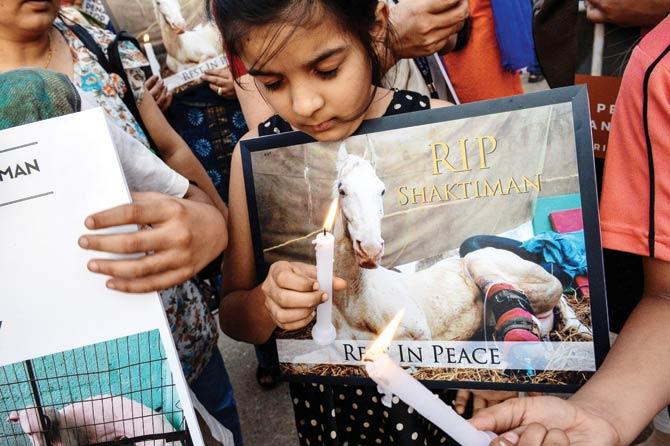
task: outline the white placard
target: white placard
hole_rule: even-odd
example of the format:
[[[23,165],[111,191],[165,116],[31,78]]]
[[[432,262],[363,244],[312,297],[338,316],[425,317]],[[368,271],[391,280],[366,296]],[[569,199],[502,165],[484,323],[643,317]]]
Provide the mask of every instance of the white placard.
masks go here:
[[[3,247],[0,260],[0,366],[152,330],[159,330],[173,379],[194,444],[203,445],[198,425],[164,311],[157,293],[127,294],[107,289],[105,285],[106,277],[88,271],[85,264],[92,258],[114,257],[107,254],[95,253],[81,249],[77,242],[81,235],[89,232],[84,225],[85,218],[92,213],[130,202],[130,197],[115,149],[108,131],[102,109],[98,108],[6,130],[0,133],[0,242]]]

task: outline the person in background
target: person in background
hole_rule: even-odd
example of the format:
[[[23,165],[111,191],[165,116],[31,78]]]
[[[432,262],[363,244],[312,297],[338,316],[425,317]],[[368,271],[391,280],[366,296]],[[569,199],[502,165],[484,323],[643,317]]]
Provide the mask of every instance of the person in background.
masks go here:
[[[670,210],[670,178],[667,174],[670,163],[670,148],[666,135],[670,120],[670,101],[666,93],[670,84],[670,18],[666,18],[642,39],[634,50],[624,74],[613,118],[605,167],[600,210],[603,246],[643,257],[644,287],[642,299],[628,319],[601,368],[576,394],[566,401],[552,397],[535,397],[510,400],[479,412],[472,421],[477,428],[503,433],[491,444],[556,445],[623,445],[631,443],[654,415],[670,404],[670,370],[666,365],[670,352],[666,338],[670,333]],[[662,444],[668,438],[658,435],[647,444]]]
[[[168,92],[163,82],[155,77],[150,78],[145,85],[163,111],[169,123],[185,141],[203,166],[223,201],[227,203],[231,158],[233,150],[239,139],[248,131],[244,117],[236,97],[235,85],[229,67],[207,70],[202,78],[203,82],[175,94]],[[201,401],[205,398],[212,401],[205,405],[206,409],[215,406],[211,412],[219,422],[236,433],[236,444],[242,443],[236,411],[236,403],[233,390],[221,356],[217,354],[216,361],[219,366],[200,378],[192,387]],[[213,264],[199,275],[200,289],[205,291],[208,308],[215,313],[218,311],[221,289],[220,261]]]
[[[82,90],[74,86],[64,74],[37,68],[23,68],[0,73],[0,130],[91,109],[97,106],[95,99]],[[196,209],[204,204],[214,209],[207,195],[182,176],[167,166],[157,157],[117,125],[111,118],[107,117],[107,123],[112,142],[118,154],[122,170],[129,190],[132,194],[135,206],[151,200],[162,205],[151,209],[153,213],[163,211],[169,206],[179,205],[184,207],[184,212],[199,217],[206,217],[204,213],[195,214],[188,210],[192,205]],[[191,361],[180,352],[186,378],[192,381],[197,361]],[[145,222],[155,224],[158,232],[164,232],[158,219],[150,218]],[[168,222],[176,230],[180,229],[179,220]],[[228,432],[229,440],[226,445],[233,445],[233,435]],[[168,318],[172,326],[175,317],[168,312]],[[199,340],[193,339],[193,345],[201,345]]]
[[[471,23],[470,38],[467,45],[461,51],[448,53],[443,56],[447,71],[461,103],[466,103],[480,100],[497,98],[515,95],[523,93],[520,75],[516,72],[508,71],[504,69],[495,30],[494,18],[490,0],[469,0]]]

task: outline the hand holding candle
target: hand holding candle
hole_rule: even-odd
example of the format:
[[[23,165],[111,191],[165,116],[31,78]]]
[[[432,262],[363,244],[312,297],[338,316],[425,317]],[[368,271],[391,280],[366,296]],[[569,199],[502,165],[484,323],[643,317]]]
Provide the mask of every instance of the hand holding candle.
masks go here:
[[[372,380],[376,382],[379,390],[387,396],[392,394],[397,396],[423,416],[462,445],[471,446],[488,446],[491,440],[487,433],[479,431],[430,391],[392,360],[386,352],[404,313],[402,309],[381,333],[377,339],[367,350],[364,357],[366,371]]]
[[[317,307],[317,311],[316,322],[312,330],[312,336],[314,341],[320,345],[327,345],[333,342],[336,337],[336,330],[332,323],[332,290],[334,251],[334,236],[329,232],[332,228],[337,210],[338,202],[337,197],[331,204],[324,226],[323,231],[319,233],[314,241],[316,253],[317,275],[317,280],[321,287],[321,290],[327,294],[328,299]]]
[[[149,35],[145,33],[143,37],[143,45],[145,52],[145,54],[149,62],[152,74],[156,76],[160,77],[160,66],[154,52],[152,44],[150,43],[150,39]]]

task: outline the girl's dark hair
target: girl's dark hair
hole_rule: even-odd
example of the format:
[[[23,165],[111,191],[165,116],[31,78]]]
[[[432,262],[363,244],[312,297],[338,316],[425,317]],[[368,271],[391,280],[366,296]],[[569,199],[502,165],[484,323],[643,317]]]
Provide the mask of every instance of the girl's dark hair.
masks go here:
[[[377,0],[207,0],[208,12],[214,19],[223,37],[229,58],[240,56],[243,39],[247,37],[252,28],[273,24],[280,25],[259,60],[254,62],[254,68],[272,58],[283,46],[282,42],[275,41],[283,25],[301,26],[310,24],[312,19],[318,22],[320,13],[330,14],[339,28],[360,42],[371,64],[372,84],[379,86],[387,68],[384,63],[390,54],[391,44],[395,35],[389,23],[383,42],[375,42],[370,34],[376,19]],[[238,64],[230,64],[234,77],[239,78]],[[271,53],[267,53],[274,47]]]

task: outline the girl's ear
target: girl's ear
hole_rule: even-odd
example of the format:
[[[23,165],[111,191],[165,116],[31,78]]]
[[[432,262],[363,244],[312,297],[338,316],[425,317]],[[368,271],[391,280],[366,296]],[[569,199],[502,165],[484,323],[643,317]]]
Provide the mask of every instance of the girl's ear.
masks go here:
[[[386,36],[388,31],[389,17],[389,8],[386,1],[378,1],[375,13],[375,21],[370,31],[372,40],[378,45],[385,44],[386,42]]]

